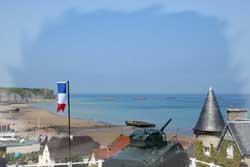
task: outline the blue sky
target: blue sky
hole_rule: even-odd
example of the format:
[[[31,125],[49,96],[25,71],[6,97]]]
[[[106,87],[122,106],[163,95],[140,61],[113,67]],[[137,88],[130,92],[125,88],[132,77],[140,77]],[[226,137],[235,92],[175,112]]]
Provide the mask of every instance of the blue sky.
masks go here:
[[[227,3],[231,9],[236,5],[243,8],[241,11],[219,8],[223,3],[218,4],[214,9],[214,2],[204,1],[203,5],[195,1],[189,1],[193,5],[168,1],[146,1],[142,4],[137,1],[129,1],[122,5],[114,1],[110,0],[106,4],[95,1],[77,1],[77,3],[70,3],[55,1],[44,1],[40,3],[40,9],[34,1],[26,1],[21,4],[0,2],[5,10],[0,10],[0,19],[6,23],[0,30],[1,39],[0,44],[2,44],[0,69],[2,78],[1,86],[42,87],[55,88],[55,82],[59,80],[71,80],[72,92],[77,93],[205,93],[209,86],[213,86],[218,93],[248,93],[250,80],[248,76],[249,71],[247,64],[249,51],[247,46],[248,38],[241,34],[250,34],[247,30],[248,25],[243,18],[249,16],[244,7],[246,2],[239,4]]]

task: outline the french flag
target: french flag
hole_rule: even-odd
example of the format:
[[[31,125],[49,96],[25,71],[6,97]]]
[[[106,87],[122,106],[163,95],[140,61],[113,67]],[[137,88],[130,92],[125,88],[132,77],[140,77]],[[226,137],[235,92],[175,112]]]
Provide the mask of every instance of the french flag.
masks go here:
[[[66,106],[66,95],[67,91],[66,93],[67,86],[67,82],[57,82],[58,96],[58,101],[57,112],[60,112],[61,110],[64,111]]]

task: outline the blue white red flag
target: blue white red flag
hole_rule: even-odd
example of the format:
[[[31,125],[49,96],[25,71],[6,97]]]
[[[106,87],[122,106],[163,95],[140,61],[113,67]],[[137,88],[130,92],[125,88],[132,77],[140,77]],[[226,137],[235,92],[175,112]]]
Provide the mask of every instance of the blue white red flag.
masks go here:
[[[57,112],[62,111],[60,110],[64,111],[66,106],[66,97],[67,91],[66,93],[67,86],[67,82],[57,82],[58,94],[58,101]]]

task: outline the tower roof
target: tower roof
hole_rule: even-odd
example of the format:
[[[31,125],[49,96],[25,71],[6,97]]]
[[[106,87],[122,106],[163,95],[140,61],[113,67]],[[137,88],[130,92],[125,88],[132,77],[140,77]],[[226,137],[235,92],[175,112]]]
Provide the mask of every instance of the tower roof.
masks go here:
[[[219,106],[215,96],[214,92],[212,88],[209,88],[208,94],[201,112],[198,120],[195,127],[194,128],[195,131],[212,132],[222,132],[225,126],[225,122],[224,122],[222,114],[221,114]]]

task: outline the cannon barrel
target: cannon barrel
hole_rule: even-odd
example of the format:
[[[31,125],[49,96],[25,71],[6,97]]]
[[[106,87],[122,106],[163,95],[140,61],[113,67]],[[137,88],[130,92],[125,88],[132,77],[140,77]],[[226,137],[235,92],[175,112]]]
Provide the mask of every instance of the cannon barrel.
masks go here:
[[[163,132],[164,130],[172,120],[172,118],[170,118],[166,123],[166,124],[159,130]]]

